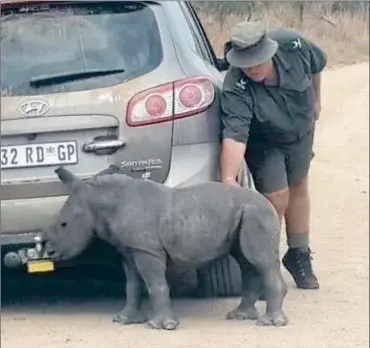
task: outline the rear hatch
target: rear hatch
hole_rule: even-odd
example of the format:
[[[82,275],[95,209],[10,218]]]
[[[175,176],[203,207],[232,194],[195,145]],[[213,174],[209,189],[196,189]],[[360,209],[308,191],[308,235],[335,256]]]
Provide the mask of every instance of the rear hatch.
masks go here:
[[[36,198],[61,195],[65,192],[54,172],[56,167],[64,165],[82,178],[88,178],[114,163],[122,166],[127,174],[163,182],[167,177],[170,163],[172,131],[172,103],[168,103],[167,108],[160,116],[165,122],[152,122],[161,111],[162,104],[154,99],[147,101],[147,93],[137,94],[159,85],[171,86],[162,90],[169,98],[173,97],[172,84],[166,85],[169,81],[184,78],[177,66],[175,53],[171,45],[164,45],[171,40],[160,5],[130,2],[58,3],[7,4],[2,1],[1,42],[1,185],[1,200]]]

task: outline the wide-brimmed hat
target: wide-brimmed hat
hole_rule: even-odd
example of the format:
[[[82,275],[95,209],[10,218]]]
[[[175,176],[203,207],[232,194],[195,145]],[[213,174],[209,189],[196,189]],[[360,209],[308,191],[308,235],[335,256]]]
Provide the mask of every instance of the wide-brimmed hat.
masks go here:
[[[226,58],[230,65],[240,68],[244,68],[256,66],[265,62],[272,58],[275,54],[278,48],[278,43],[267,36],[267,25],[261,21],[252,21],[250,22],[241,22],[232,28],[230,36],[230,40],[231,48],[227,54]]]

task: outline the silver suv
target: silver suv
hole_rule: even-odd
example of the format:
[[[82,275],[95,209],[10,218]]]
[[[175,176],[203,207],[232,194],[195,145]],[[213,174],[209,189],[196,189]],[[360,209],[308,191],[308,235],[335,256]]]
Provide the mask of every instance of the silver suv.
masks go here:
[[[66,194],[53,170],[63,164],[82,178],[88,179],[111,164],[118,164],[126,174],[148,180],[154,180],[168,186],[177,187],[212,180],[219,180],[218,162],[220,133],[219,116],[219,92],[228,64],[224,58],[217,58],[194,10],[188,2],[59,2],[55,1],[27,3],[23,1],[6,0],[1,2],[1,223],[1,244],[4,253],[33,242],[34,235],[50,223],[66,199]],[[214,263],[198,274],[205,275],[210,293],[216,295],[231,295],[240,291],[239,269],[229,257]],[[251,186],[253,182],[245,166],[240,177],[244,185]]]

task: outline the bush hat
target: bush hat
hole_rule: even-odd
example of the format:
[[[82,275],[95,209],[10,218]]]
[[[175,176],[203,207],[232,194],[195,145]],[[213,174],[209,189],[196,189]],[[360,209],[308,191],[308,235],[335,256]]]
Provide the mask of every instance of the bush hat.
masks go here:
[[[230,65],[240,68],[246,68],[256,66],[265,62],[272,58],[278,50],[278,43],[275,41],[267,37],[267,29],[266,24],[261,21],[248,21],[239,23],[232,28],[231,31],[230,38],[231,48],[227,54],[226,58]]]

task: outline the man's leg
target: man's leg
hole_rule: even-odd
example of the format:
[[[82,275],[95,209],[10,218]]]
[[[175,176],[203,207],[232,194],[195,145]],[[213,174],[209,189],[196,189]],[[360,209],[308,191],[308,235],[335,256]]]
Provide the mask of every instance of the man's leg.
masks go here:
[[[252,174],[256,190],[265,196],[272,204],[277,212],[280,219],[280,225],[283,219],[289,200],[289,192],[284,154],[278,148],[271,148],[267,149],[262,147],[248,147],[246,159],[248,166]]]
[[[311,263],[311,251],[309,247],[310,219],[310,200],[308,186],[308,175],[310,164],[312,157],[312,147],[313,133],[298,144],[292,145],[286,152],[287,159],[286,163],[289,187],[289,202],[285,213],[286,231],[289,250],[283,258],[283,263],[294,279],[298,288],[307,289],[315,289],[319,288],[319,282],[313,271]]]
[[[293,248],[308,247],[309,243],[310,219],[310,200],[308,188],[308,175],[297,182],[289,186],[289,203],[285,212],[285,218],[287,233],[288,245]]]

